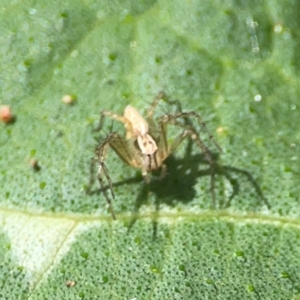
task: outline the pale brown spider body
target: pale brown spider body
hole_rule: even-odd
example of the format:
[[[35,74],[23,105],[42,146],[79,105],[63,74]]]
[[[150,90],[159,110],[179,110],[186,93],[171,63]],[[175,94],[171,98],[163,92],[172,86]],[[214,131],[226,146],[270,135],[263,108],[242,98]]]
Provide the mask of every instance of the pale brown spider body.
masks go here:
[[[137,151],[133,158],[137,159],[133,159],[134,165],[129,162],[133,167],[142,169],[143,176],[147,176],[147,172],[150,172],[157,169],[161,167],[163,160],[165,159],[162,154],[158,149],[157,143],[155,141],[149,133],[149,127],[147,122],[134,107],[129,105],[125,108],[123,117],[130,123],[125,123],[126,133],[126,139],[131,140],[136,143],[136,147]]]
[[[112,132],[107,136],[105,140],[98,145],[91,163],[91,175],[89,189],[92,185],[94,180],[93,174],[93,170],[96,163],[98,164],[98,170],[97,175],[100,185],[109,205],[113,217],[115,220],[115,215],[112,207],[111,200],[104,187],[103,174],[107,179],[112,196],[114,199],[114,194],[111,180],[105,162],[106,154],[110,146],[122,160],[127,164],[135,168],[140,169],[147,184],[150,180],[149,173],[160,168],[162,169],[161,177],[163,177],[166,171],[166,166],[164,162],[170,154],[172,154],[185,138],[188,136],[195,141],[204,154],[207,161],[212,164],[212,157],[211,153],[201,139],[194,126],[181,121],[191,117],[196,118],[199,124],[208,132],[203,121],[196,112],[180,112],[173,114],[166,114],[159,118],[156,125],[153,118],[153,114],[156,107],[160,100],[164,98],[165,94],[161,91],[148,110],[146,119],[133,107],[129,105],[125,108],[123,116],[121,116],[109,111],[102,111],[98,129],[102,129],[103,120],[105,116],[123,123],[126,131],[125,138],[116,132]],[[170,124],[181,128],[181,132],[169,146],[167,140],[167,126]],[[212,174],[211,187],[214,203],[214,174]],[[221,150],[217,143],[212,139],[212,135],[209,135],[218,149]]]

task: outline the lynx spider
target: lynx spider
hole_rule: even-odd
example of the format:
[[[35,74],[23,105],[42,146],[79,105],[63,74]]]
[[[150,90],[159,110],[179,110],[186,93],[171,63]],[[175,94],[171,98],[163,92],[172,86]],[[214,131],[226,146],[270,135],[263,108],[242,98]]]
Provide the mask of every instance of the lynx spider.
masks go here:
[[[105,116],[106,117],[123,123],[126,131],[125,138],[116,132],[112,132],[96,147],[95,154],[91,161],[90,169],[91,175],[88,190],[89,191],[94,181],[94,176],[93,174],[96,163],[98,166],[97,177],[110,209],[113,219],[116,219],[112,204],[111,198],[109,197],[104,185],[103,175],[106,177],[112,197],[115,198],[111,179],[106,166],[105,161],[109,146],[114,150],[121,160],[130,166],[141,170],[146,183],[150,181],[149,173],[160,168],[162,169],[160,178],[164,177],[166,170],[166,166],[164,162],[170,154],[172,154],[186,137],[190,137],[198,146],[211,166],[211,188],[213,205],[215,204],[214,185],[213,160],[212,155],[193,125],[180,122],[180,120],[185,120],[190,117],[195,118],[200,126],[204,128],[209,135],[209,139],[213,141],[214,145],[222,152],[221,148],[215,141],[207,129],[199,114],[193,111],[189,112],[177,112],[173,114],[166,114],[158,118],[156,126],[153,116],[156,107],[163,98],[166,101],[164,92],[160,92],[152,103],[147,112],[146,119],[142,117],[138,111],[133,107],[129,105],[125,108],[123,116],[114,113],[110,111],[102,111],[100,114],[100,121],[97,130],[101,130]],[[171,145],[168,145],[167,138],[167,125],[170,124],[183,128],[181,132],[174,140]]]

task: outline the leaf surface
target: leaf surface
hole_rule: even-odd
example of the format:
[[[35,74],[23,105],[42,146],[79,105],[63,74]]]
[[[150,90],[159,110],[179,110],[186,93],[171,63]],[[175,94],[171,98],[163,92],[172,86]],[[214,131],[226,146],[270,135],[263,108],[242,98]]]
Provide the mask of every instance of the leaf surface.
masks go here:
[[[299,129],[299,5],[292,1],[272,2],[250,1],[81,1],[25,1],[1,1],[0,24],[0,65],[1,105],[10,105],[16,121],[8,125],[0,124],[0,254],[1,260],[0,299],[300,299],[299,270],[300,249]],[[120,123],[107,120],[101,134],[91,133],[99,120],[99,112],[106,109],[122,115],[125,106],[131,104],[144,114],[157,94],[163,90],[172,100],[178,100],[184,111],[198,112],[224,152],[219,153],[201,126],[197,128],[214,157],[216,207],[212,208],[210,189],[211,169],[196,144],[186,140],[167,161],[168,173],[162,181],[154,179],[149,186],[144,184],[140,172],[128,167],[110,150],[106,159],[116,196],[113,203],[118,221],[112,221],[105,199],[96,182],[90,195],[86,194],[90,171],[89,163],[96,146],[112,128],[121,134],[125,131]],[[176,108],[162,101],[154,116],[175,112]],[[72,95],[76,100],[73,106],[60,101],[64,95]],[[35,172],[30,166],[33,158],[37,160],[41,170]],[[179,132],[171,128],[168,140],[172,141]],[[67,287],[66,281],[74,282],[75,286]]]

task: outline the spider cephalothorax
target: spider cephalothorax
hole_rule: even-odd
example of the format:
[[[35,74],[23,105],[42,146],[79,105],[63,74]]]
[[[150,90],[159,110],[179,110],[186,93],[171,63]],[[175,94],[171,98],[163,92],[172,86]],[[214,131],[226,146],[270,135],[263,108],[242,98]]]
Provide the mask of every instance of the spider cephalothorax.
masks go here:
[[[101,129],[104,117],[108,117],[112,119],[123,123],[126,131],[125,138],[116,132],[111,132],[97,147],[91,165],[91,174],[96,163],[98,164],[97,178],[108,202],[114,220],[115,216],[112,206],[111,201],[104,188],[103,175],[107,178],[113,199],[114,194],[111,180],[105,162],[106,154],[110,146],[125,163],[135,168],[141,169],[142,174],[146,182],[149,182],[149,172],[161,168],[162,172],[161,178],[165,174],[166,168],[164,162],[168,156],[174,152],[184,139],[188,136],[197,144],[204,154],[207,161],[211,164],[213,163],[211,152],[203,142],[195,127],[189,123],[185,122],[180,122],[180,120],[185,120],[190,117],[195,118],[201,126],[205,128],[205,124],[196,112],[179,112],[172,114],[165,114],[157,119],[153,118],[154,111],[160,100],[165,98],[165,94],[162,92],[157,96],[148,110],[146,118],[143,118],[139,112],[133,107],[129,105],[125,108],[123,116],[114,113],[109,111],[103,111],[101,114],[99,129]],[[167,127],[170,123],[182,129],[180,133],[171,144],[168,144],[167,137]],[[214,178],[214,174],[212,174],[211,183],[211,189],[213,194]],[[93,176],[91,175],[90,186],[93,184]],[[220,147],[213,141],[217,148],[221,151]],[[211,140],[213,136],[209,134]]]

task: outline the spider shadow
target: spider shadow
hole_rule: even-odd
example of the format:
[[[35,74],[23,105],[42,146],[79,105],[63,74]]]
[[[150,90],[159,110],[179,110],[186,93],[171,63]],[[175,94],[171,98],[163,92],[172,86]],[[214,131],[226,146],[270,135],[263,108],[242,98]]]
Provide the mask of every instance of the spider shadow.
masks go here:
[[[219,194],[217,197],[218,208],[227,209],[238,194],[242,193],[241,186],[243,179],[250,183],[259,201],[264,203],[270,209],[268,201],[264,196],[262,191],[258,183],[249,171],[226,165],[219,163],[219,153],[211,153],[213,163],[209,164],[204,154],[192,154],[192,141],[188,140],[185,152],[183,158],[177,158],[171,154],[166,161],[167,167],[167,171],[166,176],[162,179],[158,179],[160,173],[155,171],[149,184],[145,183],[141,175],[114,183],[113,186],[116,187],[133,184],[141,184],[141,187],[136,198],[134,207],[132,217],[128,225],[128,233],[139,218],[139,212],[141,207],[149,203],[149,196],[155,198],[154,204],[155,208],[152,215],[153,233],[153,238],[157,237],[156,236],[160,206],[162,203],[174,208],[178,202],[187,203],[195,199],[196,193],[195,186],[201,178],[207,176],[211,177],[213,173],[216,178],[221,177],[225,177],[231,186],[231,194],[226,197],[221,197],[224,196],[218,185]],[[89,194],[101,194],[103,190],[98,189],[90,192]],[[212,200],[211,205],[212,209],[216,209]],[[108,190],[110,186],[105,186],[104,191]],[[207,193],[209,194],[210,189],[208,186]]]
[[[136,199],[132,218],[128,226],[128,232],[133,227],[138,218],[141,206],[148,203],[150,194],[155,196],[155,209],[152,220],[153,228],[153,238],[157,237],[156,236],[160,206],[163,203],[175,208],[177,202],[187,203],[195,199],[196,193],[195,186],[200,178],[207,176],[224,177],[227,179],[231,187],[231,194],[226,197],[217,197],[218,207],[224,209],[228,208],[235,197],[242,192],[239,178],[243,177],[252,186],[259,201],[263,203],[270,209],[268,201],[264,196],[262,191],[258,183],[249,171],[226,165],[223,165],[218,162],[220,154],[212,153],[212,159],[213,163],[209,164],[205,158],[204,154],[191,154],[192,150],[192,141],[189,140],[186,149],[184,157],[179,159],[172,155],[165,161],[168,167],[166,176],[160,180],[154,175],[153,180],[148,184],[143,183]],[[211,208],[216,209],[213,198],[214,196],[212,192]],[[207,190],[208,194],[211,190],[208,186]],[[219,193],[224,196],[224,191]],[[210,187],[216,189],[215,185]]]

